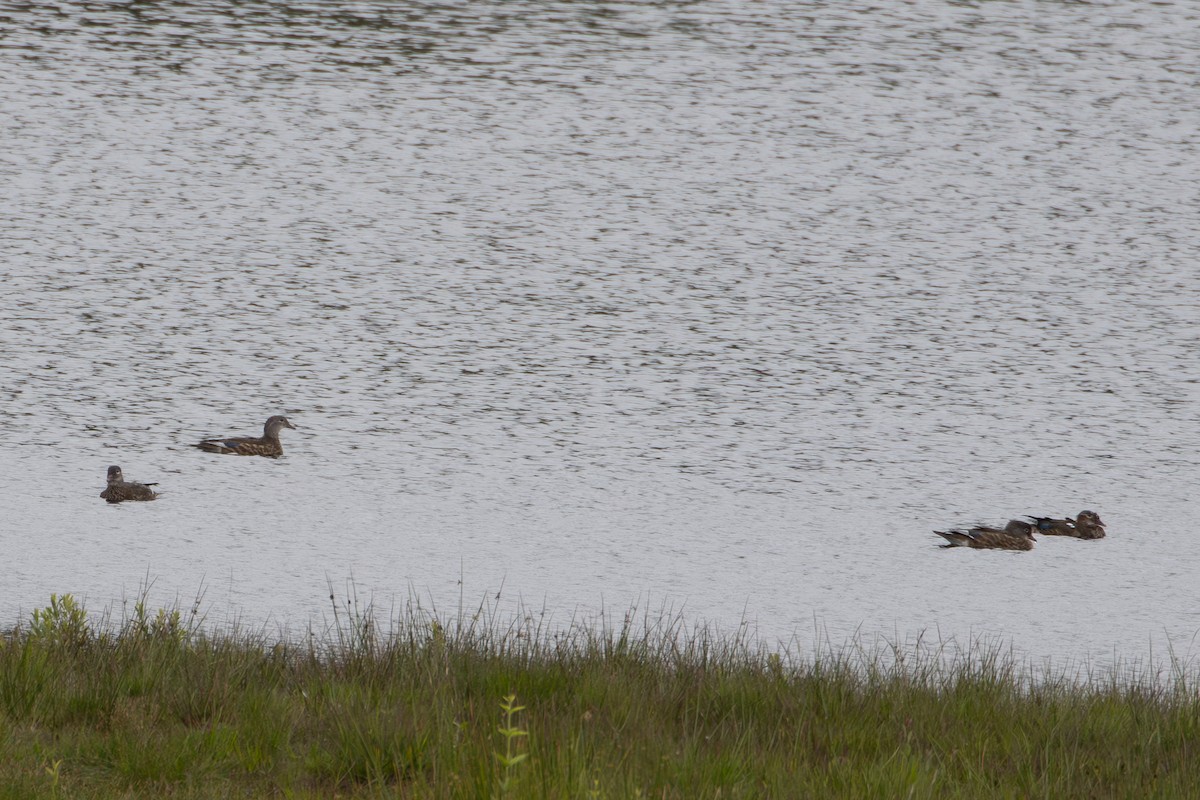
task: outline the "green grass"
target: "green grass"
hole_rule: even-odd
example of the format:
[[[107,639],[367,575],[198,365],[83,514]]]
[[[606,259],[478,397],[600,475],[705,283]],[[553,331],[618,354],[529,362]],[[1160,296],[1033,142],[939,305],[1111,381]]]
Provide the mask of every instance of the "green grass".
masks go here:
[[[627,615],[622,624],[577,624],[551,632],[534,615],[502,623],[490,610],[446,621],[412,606],[382,629],[371,612],[337,614],[329,631],[293,638],[211,630],[179,610],[149,613],[141,601],[127,620],[93,622],[65,595],[0,637],[0,798],[274,797],[293,798],[828,798],[1190,797],[1200,785],[1200,699],[1184,678],[1115,676],[1100,680],[1038,674],[1000,649],[978,646],[963,654],[946,647],[823,650],[803,656],[771,651],[743,638],[686,628],[678,617]]]

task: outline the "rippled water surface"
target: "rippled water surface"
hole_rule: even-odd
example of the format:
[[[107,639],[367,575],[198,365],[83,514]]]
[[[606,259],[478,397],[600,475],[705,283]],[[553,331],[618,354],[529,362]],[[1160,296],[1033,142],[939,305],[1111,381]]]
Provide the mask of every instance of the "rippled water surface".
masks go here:
[[[349,582],[384,608],[413,594],[447,612],[496,593],[567,621],[574,612],[665,606],[728,630],[746,621],[767,638],[868,635],[999,636],[1037,658],[1096,660],[1191,652],[1200,621],[1196,590],[1200,299],[1200,11],[1188,4],[1096,3],[503,2],[461,3],[0,3],[0,336],[0,431],[5,565],[0,612],[7,621],[69,590],[98,608],[131,596],[149,579],[156,598],[189,600],[202,586],[211,614],[293,626],[321,616]],[[938,550],[930,529],[1032,513],[1070,514],[1095,507],[1110,526],[1106,541],[1045,540],[1027,554]],[[293,419],[282,460],[212,456],[187,446],[205,436],[257,433],[274,412]],[[165,491],[157,503],[108,506],[98,498],[109,463]]]

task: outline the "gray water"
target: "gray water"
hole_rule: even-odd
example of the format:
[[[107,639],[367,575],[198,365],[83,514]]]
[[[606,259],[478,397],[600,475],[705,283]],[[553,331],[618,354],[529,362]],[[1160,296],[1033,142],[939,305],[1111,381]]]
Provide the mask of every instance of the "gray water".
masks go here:
[[[1037,659],[1094,663],[1191,654],[1200,619],[1195,580],[1198,456],[1200,13],[1188,4],[1103,3],[545,2],[0,4],[0,336],[1,545],[0,619],[11,621],[69,591],[96,609],[127,601],[149,582],[155,603],[202,597],[209,617],[302,628],[354,594],[385,610],[412,597],[447,613],[482,601],[528,606],[564,623],[572,614],[667,608],[693,621],[805,646],[815,636],[996,637]],[[1097,509],[1110,530],[1103,542],[1043,539],[1031,554],[941,550],[931,528]],[[189,446],[203,437],[256,434],[275,412],[293,419],[281,460],[209,455]],[[108,506],[98,498],[109,463],[165,491],[156,503]]]

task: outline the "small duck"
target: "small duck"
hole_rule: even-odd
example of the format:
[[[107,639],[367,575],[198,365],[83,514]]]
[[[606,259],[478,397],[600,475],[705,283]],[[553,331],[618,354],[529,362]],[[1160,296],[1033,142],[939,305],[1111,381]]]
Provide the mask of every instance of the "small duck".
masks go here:
[[[947,531],[933,531],[949,543],[942,547],[952,547],[965,546],[978,549],[997,549],[1026,551],[1032,550],[1035,540],[1033,536],[1033,525],[1019,520],[1010,520],[1003,529],[987,526],[976,526],[966,530],[954,529]]]
[[[159,485],[155,483],[144,484],[125,481],[121,467],[115,465],[109,467],[107,471],[107,488],[100,493],[100,497],[113,504],[125,501],[148,501],[156,499],[158,494],[148,487]]]
[[[1081,539],[1091,540],[1104,538],[1106,534],[1104,523],[1096,512],[1088,510],[1084,510],[1079,513],[1075,521],[1076,532],[1076,536]]]
[[[263,437],[236,437],[204,440],[194,446],[207,452],[253,456],[280,457],[283,451],[279,437],[279,433],[282,428],[297,429],[285,416],[277,415],[269,417],[264,426]]]
[[[1032,521],[1038,532],[1047,535],[1059,535],[1092,540],[1105,537],[1104,524],[1096,512],[1085,510],[1080,512],[1074,520],[1067,518],[1061,519],[1031,516],[1027,518]]]

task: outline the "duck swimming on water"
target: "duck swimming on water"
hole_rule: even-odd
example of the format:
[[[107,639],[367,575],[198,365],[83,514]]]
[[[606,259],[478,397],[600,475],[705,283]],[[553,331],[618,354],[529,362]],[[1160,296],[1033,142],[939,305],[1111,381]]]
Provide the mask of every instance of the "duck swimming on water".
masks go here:
[[[1038,532],[1047,535],[1058,535],[1090,540],[1104,538],[1106,534],[1104,524],[1096,512],[1088,510],[1084,510],[1079,513],[1075,519],[1067,518],[1061,519],[1031,516],[1027,518],[1032,521]]]
[[[104,499],[109,503],[119,503],[125,501],[148,501],[153,500],[159,495],[148,487],[159,485],[155,483],[145,484],[125,481],[121,467],[114,465],[107,469],[107,487],[100,493],[100,497]]]
[[[933,531],[949,543],[942,547],[955,547],[964,546],[979,549],[998,549],[1027,551],[1033,549],[1035,540],[1033,536],[1033,525],[1019,520],[1010,520],[1004,529],[979,525],[966,530],[954,529],[946,531]]]
[[[271,457],[281,456],[283,451],[279,436],[280,430],[284,428],[297,429],[285,416],[275,415],[267,419],[262,437],[235,437],[204,440],[194,446],[204,451],[223,454],[252,455]]]

